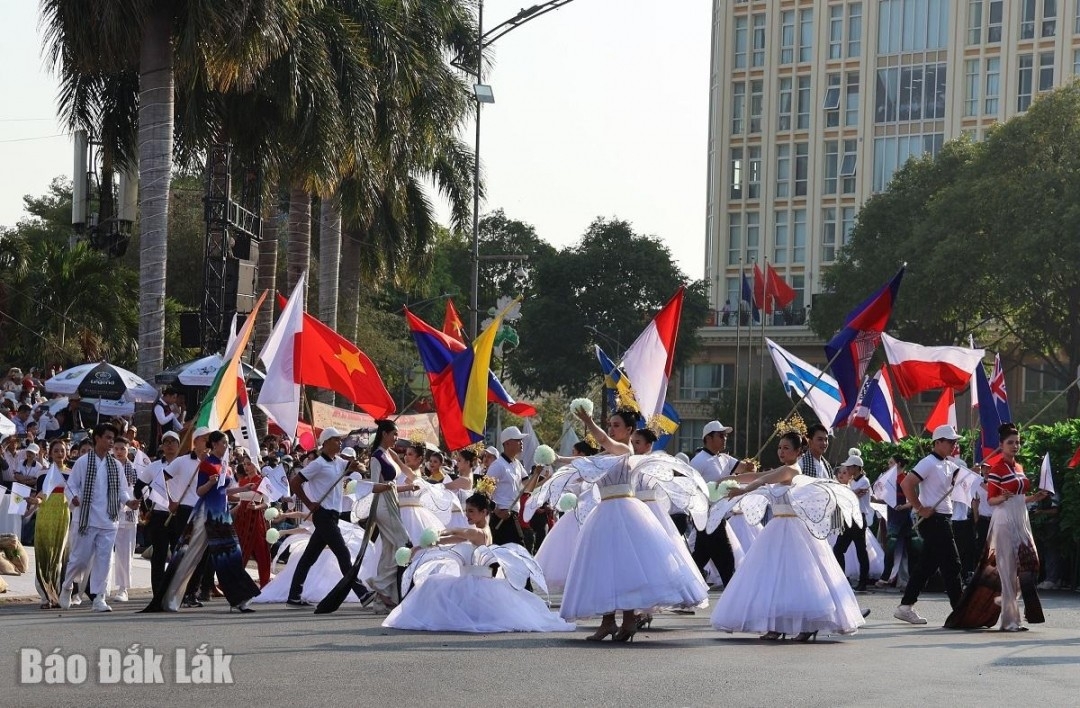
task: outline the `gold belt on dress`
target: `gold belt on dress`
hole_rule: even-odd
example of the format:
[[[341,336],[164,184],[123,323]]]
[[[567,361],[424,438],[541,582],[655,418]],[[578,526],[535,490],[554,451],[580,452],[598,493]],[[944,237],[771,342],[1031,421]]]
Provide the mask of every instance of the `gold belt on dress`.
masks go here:
[[[779,513],[777,514],[773,514],[773,518],[796,518],[798,514],[790,513]]]

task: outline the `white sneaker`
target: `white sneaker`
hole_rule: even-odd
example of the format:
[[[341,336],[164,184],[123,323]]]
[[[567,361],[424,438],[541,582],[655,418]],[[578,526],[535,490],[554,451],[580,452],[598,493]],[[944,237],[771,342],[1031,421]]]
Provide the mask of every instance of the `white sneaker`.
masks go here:
[[[1055,590],[1059,588],[1058,584],[1054,582],[1049,580],[1045,580],[1037,585],[1037,589],[1042,590]]]
[[[927,623],[927,620],[919,615],[910,605],[899,605],[894,614],[894,618],[913,624],[923,625]]]
[[[126,591],[121,590],[112,596],[111,600],[115,602],[126,603],[129,599]]]
[[[111,612],[112,608],[107,604],[105,600],[104,595],[100,595],[93,601],[93,608],[92,608],[94,612]]]
[[[72,590],[69,588],[62,591],[59,598],[59,603],[62,609],[69,609],[73,605]]]
[[[71,607],[76,607],[82,605],[82,597],[78,594],[71,595],[70,604]]]

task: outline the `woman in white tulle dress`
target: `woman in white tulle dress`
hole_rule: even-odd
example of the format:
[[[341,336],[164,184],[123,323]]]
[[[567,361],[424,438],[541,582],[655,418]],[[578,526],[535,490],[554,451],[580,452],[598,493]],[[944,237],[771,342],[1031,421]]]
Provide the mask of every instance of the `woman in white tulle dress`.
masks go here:
[[[772,507],[772,517],[747,552],[742,564],[715,605],[711,620],[713,627],[724,632],[764,632],[762,639],[777,640],[794,633],[796,641],[809,641],[820,631],[842,634],[854,633],[864,622],[854,594],[825,540],[832,526],[833,511],[839,507],[846,522],[851,523],[859,515],[857,498],[847,487],[829,480],[817,480],[802,476],[797,459],[804,446],[802,434],[788,431],[780,439],[778,453],[782,466],[767,472],[737,476],[737,482],[750,482],[746,487],[731,489],[727,495],[754,524],[759,520],[767,507]]]
[[[293,575],[309,539],[313,527],[309,521],[298,528],[287,532],[274,560],[281,557],[285,550],[289,549],[289,560],[284,569],[277,573],[252,602],[257,603],[283,603],[287,600]],[[302,599],[313,604],[318,604],[338,583],[342,577],[337,559],[329,549],[324,549],[310,570],[304,586]],[[364,541],[364,530],[354,524],[341,520],[338,525],[352,557],[357,555]],[[362,566],[362,578],[365,570],[374,571],[374,564],[368,562],[374,549],[369,549]],[[354,593],[348,593],[345,602],[359,602]]]
[[[576,625],[564,621],[551,611],[540,597],[525,589],[525,583],[530,580],[535,587],[545,592],[543,573],[525,549],[517,544],[493,546],[488,520],[493,505],[487,496],[477,493],[468,498],[464,509],[471,527],[444,529],[440,535],[438,547],[414,548],[412,560],[402,579],[404,598],[382,623],[384,627],[407,630],[485,633],[494,632],[550,632],[573,631]]]
[[[659,479],[675,477],[670,462],[652,463],[650,456],[619,454],[579,459],[571,463],[585,480],[597,486],[601,500],[582,525],[563,595],[560,615],[567,620],[603,615],[601,626],[589,639],[598,642],[610,634],[617,641],[630,640],[638,630],[637,612],[663,606],[694,607],[707,599],[707,587],[685,550],[672,537],[643,502],[633,496],[643,474],[647,473]],[[575,411],[605,449],[615,448],[583,409]],[[622,628],[615,623],[616,612],[622,612]]]
[[[573,508],[565,510],[547,534],[536,554],[535,559],[543,571],[547,586],[551,592],[562,592],[564,587],[582,523],[595,504],[585,504],[578,498],[583,492],[581,478],[573,468],[565,467],[555,473],[528,498],[522,517],[526,523],[531,519],[533,511],[544,503],[557,504],[565,494],[572,494],[576,500]],[[590,456],[598,452],[584,440],[574,444],[573,457]]]

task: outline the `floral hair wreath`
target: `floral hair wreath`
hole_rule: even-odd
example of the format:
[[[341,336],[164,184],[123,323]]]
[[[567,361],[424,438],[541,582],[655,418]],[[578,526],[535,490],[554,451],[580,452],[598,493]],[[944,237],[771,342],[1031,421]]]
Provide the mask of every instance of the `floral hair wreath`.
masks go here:
[[[775,434],[779,437],[791,432],[795,432],[805,438],[808,431],[806,423],[798,413],[794,413],[786,419],[777,422],[775,426]]]
[[[478,479],[474,486],[474,491],[483,494],[489,498],[493,498],[493,497],[497,484],[495,480],[489,477],[483,477]]]

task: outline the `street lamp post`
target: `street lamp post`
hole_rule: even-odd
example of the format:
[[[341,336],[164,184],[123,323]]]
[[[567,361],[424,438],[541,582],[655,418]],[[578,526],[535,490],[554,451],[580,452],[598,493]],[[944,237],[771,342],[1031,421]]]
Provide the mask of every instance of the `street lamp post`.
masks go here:
[[[483,84],[482,77],[483,51],[501,37],[531,20],[567,4],[573,0],[550,0],[523,9],[514,16],[485,33],[483,26],[484,1],[478,0],[478,21],[475,65],[467,70],[455,61],[455,64],[475,77],[476,82],[473,87],[474,97],[476,103],[475,126],[472,241],[470,311],[470,338],[475,339],[478,333],[478,310],[479,264],[481,259],[479,253],[479,237],[480,134],[481,103],[494,103],[493,93],[490,86]]]

